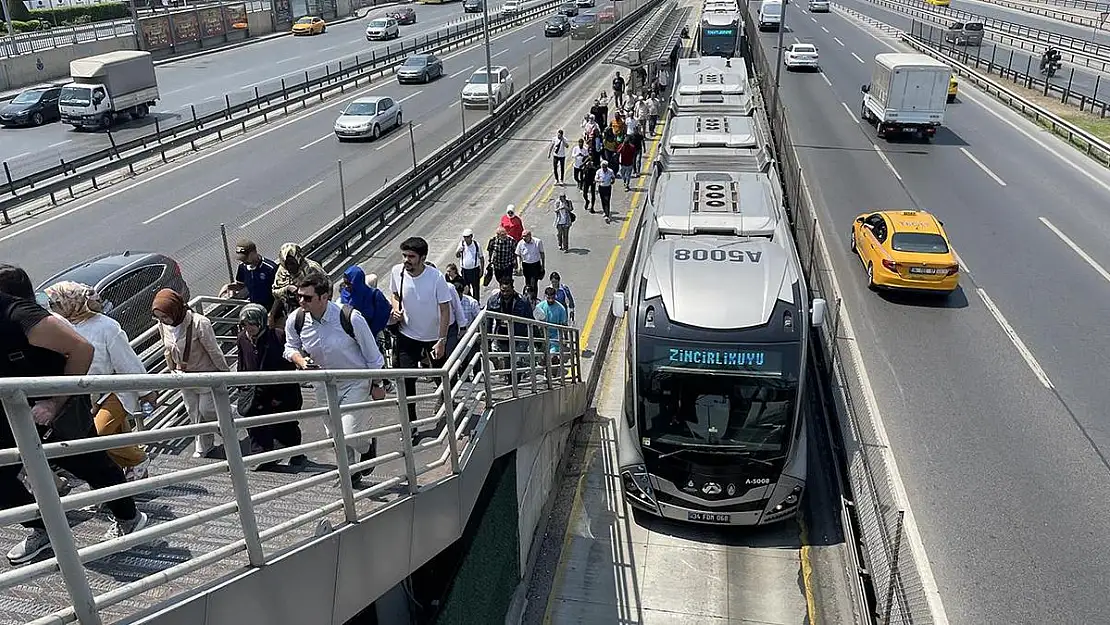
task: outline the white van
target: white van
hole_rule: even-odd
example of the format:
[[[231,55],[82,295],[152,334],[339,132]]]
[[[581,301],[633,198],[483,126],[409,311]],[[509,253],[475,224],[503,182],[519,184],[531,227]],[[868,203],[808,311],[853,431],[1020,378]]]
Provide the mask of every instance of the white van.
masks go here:
[[[759,30],[778,30],[780,26],[782,17],[783,5],[782,0],[764,0],[760,7],[758,18],[758,26]]]

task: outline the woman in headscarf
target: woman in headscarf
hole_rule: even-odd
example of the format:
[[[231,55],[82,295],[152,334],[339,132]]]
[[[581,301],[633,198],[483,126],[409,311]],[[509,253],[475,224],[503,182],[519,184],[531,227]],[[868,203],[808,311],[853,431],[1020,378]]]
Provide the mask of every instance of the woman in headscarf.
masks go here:
[[[377,338],[387,327],[392,309],[392,305],[383,292],[374,285],[368,284],[367,278],[363,270],[358,265],[353,265],[344,272],[340,290],[340,304],[350,305],[361,313],[366,320],[373,335]]]
[[[102,313],[102,303],[94,289],[88,285],[64,280],[44,289],[51,310],[66,319],[94,348],[93,361],[88,373],[92,375],[131,374],[146,374],[146,368],[131,346],[125,333],[118,322]],[[135,392],[109,393],[92,397],[97,433],[102,436],[131,432],[130,417],[142,411],[140,400],[153,406],[157,405],[157,391],[152,391],[139,398]],[[149,461],[145,452],[138,444],[108,450],[107,454],[122,468],[128,481],[147,477]]]
[[[304,253],[300,245],[295,243],[286,243],[281,246],[277,261],[279,265],[272,289],[275,300],[283,302],[287,312],[297,309],[297,285],[311,272],[316,272],[327,275],[318,263],[308,258]]]
[[[157,321],[165,352],[166,361],[170,371],[194,373],[202,372],[229,371],[229,366],[219,345],[212,325],[208,318],[191,310],[181,295],[172,289],[166,288],[156,293],[152,307],[152,315]],[[192,422],[198,423],[216,420],[215,399],[213,393],[206,388],[182,389],[183,401]],[[215,434],[203,434],[196,437],[194,458],[206,457],[215,447]]]
[[[292,371],[297,368],[283,357],[285,338],[284,329],[268,325],[268,312],[264,307],[253,303],[242,307],[239,317],[238,354],[238,370],[242,372],[257,371]],[[304,404],[300,385],[295,383],[241,387],[238,402],[238,411],[243,417],[265,415],[300,410]],[[273,451],[278,443],[285,448],[301,444],[302,436],[298,421],[294,420],[286,422],[258,427],[248,428],[251,454]],[[303,467],[307,462],[305,455],[297,455],[290,458],[289,463],[292,467]],[[268,470],[278,465],[276,461],[257,466],[258,470]]]

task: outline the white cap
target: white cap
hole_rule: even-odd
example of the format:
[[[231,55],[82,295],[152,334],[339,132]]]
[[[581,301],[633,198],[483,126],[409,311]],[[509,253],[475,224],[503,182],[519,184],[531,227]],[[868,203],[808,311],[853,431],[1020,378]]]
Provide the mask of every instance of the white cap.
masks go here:
[[[462,236],[465,237],[469,236],[473,236],[473,230],[469,228],[467,228],[462,231]]]
[[[513,204],[508,205],[508,206],[506,210],[506,214],[512,215],[515,214],[515,205]]]

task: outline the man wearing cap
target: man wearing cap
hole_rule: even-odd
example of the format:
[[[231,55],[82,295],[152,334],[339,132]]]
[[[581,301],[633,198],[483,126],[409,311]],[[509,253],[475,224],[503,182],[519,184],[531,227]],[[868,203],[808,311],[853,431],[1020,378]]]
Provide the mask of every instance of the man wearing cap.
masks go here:
[[[501,217],[500,225],[505,231],[507,235],[515,241],[519,242],[523,236],[524,228],[521,218],[515,213],[515,205],[511,204],[507,207],[505,215]]]
[[[465,228],[462,234],[462,239],[458,244],[455,256],[460,260],[460,266],[461,278],[472,297],[478,298],[480,294],[480,283],[481,277],[485,270],[485,257],[479,244],[475,241],[472,228]]]
[[[235,281],[225,286],[221,292],[222,297],[242,297],[245,291],[246,298],[252,303],[258,304],[269,310],[273,304],[274,298],[272,290],[277,271],[277,262],[264,258],[257,250],[256,244],[248,239],[242,239],[236,244],[235,251],[236,258],[239,262],[235,277]]]

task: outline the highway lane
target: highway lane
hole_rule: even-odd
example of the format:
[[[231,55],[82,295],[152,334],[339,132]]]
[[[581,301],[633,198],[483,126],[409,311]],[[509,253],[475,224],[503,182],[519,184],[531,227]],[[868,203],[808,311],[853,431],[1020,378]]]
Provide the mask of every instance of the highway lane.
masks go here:
[[[125,141],[153,133],[155,120],[166,127],[190,120],[193,105],[200,116],[226,107],[225,94],[230,95],[232,105],[250,100],[256,93],[280,91],[281,78],[287,77],[290,83],[303,83],[305,70],[313,79],[337,68],[341,59],[345,65],[353,64],[356,54],[361,60],[373,52],[384,53],[387,48],[397,49],[400,43],[467,20],[480,19],[473,14],[464,14],[459,3],[417,6],[418,20],[415,25],[401,26],[402,40],[369,43],[364,37],[367,20],[392,10],[388,7],[371,10],[369,18],[332,25],[325,34],[311,37],[284,37],[161,65],[156,70],[162,99],[148,119],[123,122],[113,128],[115,140]],[[105,132],[81,132],[59,122],[36,128],[0,128],[0,161],[7,162],[13,177],[20,177],[56,164],[62,159],[70,160],[111,146],[110,140]]]
[[[412,166],[412,150],[406,130],[390,132],[376,142],[337,143],[331,131],[335,116],[352,94],[246,138],[203,152],[187,161],[43,215],[41,219],[0,234],[5,257],[17,258],[34,275],[42,278],[111,246],[163,250],[181,261],[193,291],[214,293],[225,279],[224,259],[217,226],[226,222],[231,240],[247,235],[254,239],[272,256],[283,241],[299,241],[341,215],[336,160],[343,159],[346,200],[351,207]],[[475,68],[484,63],[484,48],[477,45],[446,58],[447,77],[426,85],[401,85],[385,81],[364,92],[390,95],[402,101],[405,119],[413,123],[418,157],[422,158],[461,132],[462,114],[456,104],[460,88]],[[534,74],[565,57],[567,49],[577,50],[583,43],[544,38],[542,21],[492,38],[493,62],[510,65],[519,91],[527,84],[528,57],[532,57]],[[546,146],[539,140],[511,145],[507,149],[542,150]],[[67,245],[44,256],[34,252],[57,240],[67,240]],[[468,128],[486,115],[479,109],[466,112]]]
[[[1090,68],[1064,61],[1063,66],[1052,79],[1052,83],[1062,88],[1070,88],[1073,92],[1096,97],[1101,101],[1110,100],[1110,77],[1095,70]],[[970,47],[966,50],[973,58],[977,55],[985,61],[991,59],[997,64],[1009,67],[1021,73],[1031,73],[1035,76],[1039,76],[1040,54],[984,40],[984,45],[978,48]],[[863,0],[840,0],[840,4],[899,29],[910,32],[914,19],[912,15]],[[938,24],[945,24],[952,20],[933,10],[933,20]],[[939,41],[941,34],[938,30],[927,36]],[[914,9],[927,10],[934,7],[912,5]],[[964,8],[961,10],[976,10]]]
[[[1110,573],[1110,557],[1090,542],[1104,532],[1110,482],[1102,450],[1110,443],[1104,408],[1109,394],[1092,373],[1106,369],[1104,334],[1096,330],[1110,308],[1106,279],[1040,220],[1045,217],[1097,263],[1106,263],[1106,228],[1099,215],[1110,176],[1080,161],[1076,153],[976,92],[965,93],[950,110],[946,128],[932,145],[877,142],[887,161],[876,154],[874,129],[857,124],[859,85],[869,80],[870,67],[858,61],[898,46],[888,38],[880,41],[838,15],[794,15],[792,36],[819,44],[825,75],[784,74],[783,95],[844,294],[860,348],[951,623],[1103,622],[1109,601],[1085,582]],[[943,219],[970,274],[964,276],[962,293],[945,304],[868,293],[861,265],[847,250],[846,234],[853,215],[873,208],[927,207]],[[773,53],[774,34],[760,37],[769,54]]]

